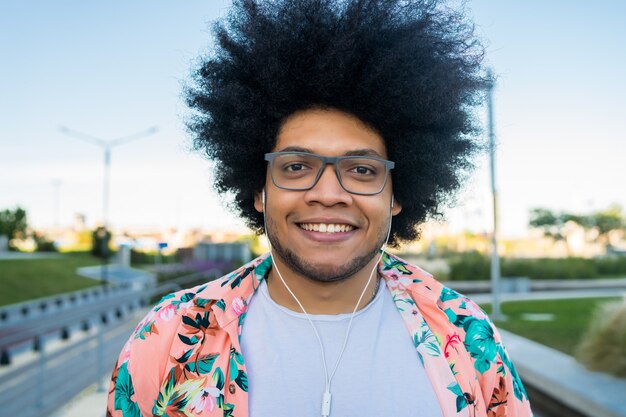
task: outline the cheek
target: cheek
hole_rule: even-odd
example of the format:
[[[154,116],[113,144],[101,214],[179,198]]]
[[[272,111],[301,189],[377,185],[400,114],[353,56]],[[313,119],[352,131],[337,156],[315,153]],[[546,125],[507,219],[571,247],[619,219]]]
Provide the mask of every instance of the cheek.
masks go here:
[[[273,190],[266,195],[265,207],[266,209],[266,215],[270,216],[278,223],[283,222],[288,219],[291,213],[298,210],[303,203],[302,196],[297,194],[296,192],[280,191],[275,191]],[[261,198],[259,200],[261,203],[260,207],[263,207]]]
[[[386,226],[389,220],[390,212],[390,201],[388,205],[383,198],[374,202],[372,201],[363,201],[359,206],[360,210],[366,218],[371,228],[375,229],[379,229]]]

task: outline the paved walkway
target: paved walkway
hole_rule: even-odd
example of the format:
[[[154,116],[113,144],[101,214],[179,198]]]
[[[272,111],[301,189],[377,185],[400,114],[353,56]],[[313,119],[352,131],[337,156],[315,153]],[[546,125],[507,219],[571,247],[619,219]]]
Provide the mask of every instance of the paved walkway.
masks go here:
[[[48,259],[59,258],[64,255],[54,252],[38,252],[28,253],[8,251],[0,252],[0,261],[5,260],[21,260],[44,259]]]
[[[98,391],[95,383],[85,390],[51,417],[83,417],[87,416],[94,417],[105,417],[106,413],[106,405],[110,376],[106,376],[101,382],[104,389],[103,391]]]

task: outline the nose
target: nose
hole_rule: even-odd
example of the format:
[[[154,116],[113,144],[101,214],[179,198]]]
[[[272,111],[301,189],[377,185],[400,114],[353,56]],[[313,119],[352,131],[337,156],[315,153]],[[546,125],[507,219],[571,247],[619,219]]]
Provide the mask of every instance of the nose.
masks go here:
[[[306,191],[304,196],[305,200],[308,204],[315,203],[319,203],[325,206],[332,206],[338,204],[350,205],[352,201],[352,194],[351,194],[344,190],[340,183],[333,164],[327,164],[324,168],[318,182],[311,189]]]

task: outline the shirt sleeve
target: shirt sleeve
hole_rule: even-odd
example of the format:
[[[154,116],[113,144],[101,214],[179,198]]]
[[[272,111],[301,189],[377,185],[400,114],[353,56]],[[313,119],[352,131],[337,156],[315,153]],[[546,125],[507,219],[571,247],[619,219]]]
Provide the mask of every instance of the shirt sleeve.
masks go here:
[[[495,375],[491,380],[490,386],[483,388],[485,393],[491,393],[487,408],[487,413],[488,417],[533,417],[527,393],[521,380],[502,342],[501,336],[495,326],[491,324],[496,344],[496,357],[497,369]]]
[[[139,323],[125,344],[120,353],[112,373],[107,402],[107,417],[131,417],[152,416],[152,409],[160,388],[164,366],[169,355],[170,337],[170,328],[174,323],[169,323],[162,318],[167,316],[166,306],[156,305]]]

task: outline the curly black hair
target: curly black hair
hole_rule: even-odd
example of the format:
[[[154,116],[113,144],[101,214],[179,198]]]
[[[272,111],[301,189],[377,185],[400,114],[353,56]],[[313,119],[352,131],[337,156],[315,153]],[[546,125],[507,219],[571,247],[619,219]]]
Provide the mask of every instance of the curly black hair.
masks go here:
[[[216,47],[201,59],[185,92],[187,104],[194,111],[187,123],[193,138],[194,148],[215,161],[216,191],[234,193],[233,207],[244,218],[250,228],[260,234],[263,229],[263,216],[254,209],[254,194],[264,187],[266,167],[263,154],[272,150],[282,123],[296,112],[312,108],[335,109],[354,115],[383,136],[390,159],[397,164],[393,172],[394,194],[404,209],[394,219],[390,240],[391,245],[419,238],[419,224],[430,218],[441,216],[441,205],[449,202],[472,165],[472,157],[480,146],[472,110],[478,104],[489,81],[483,70],[483,48],[464,12],[450,9],[436,0],[235,0],[229,14],[213,24]]]

